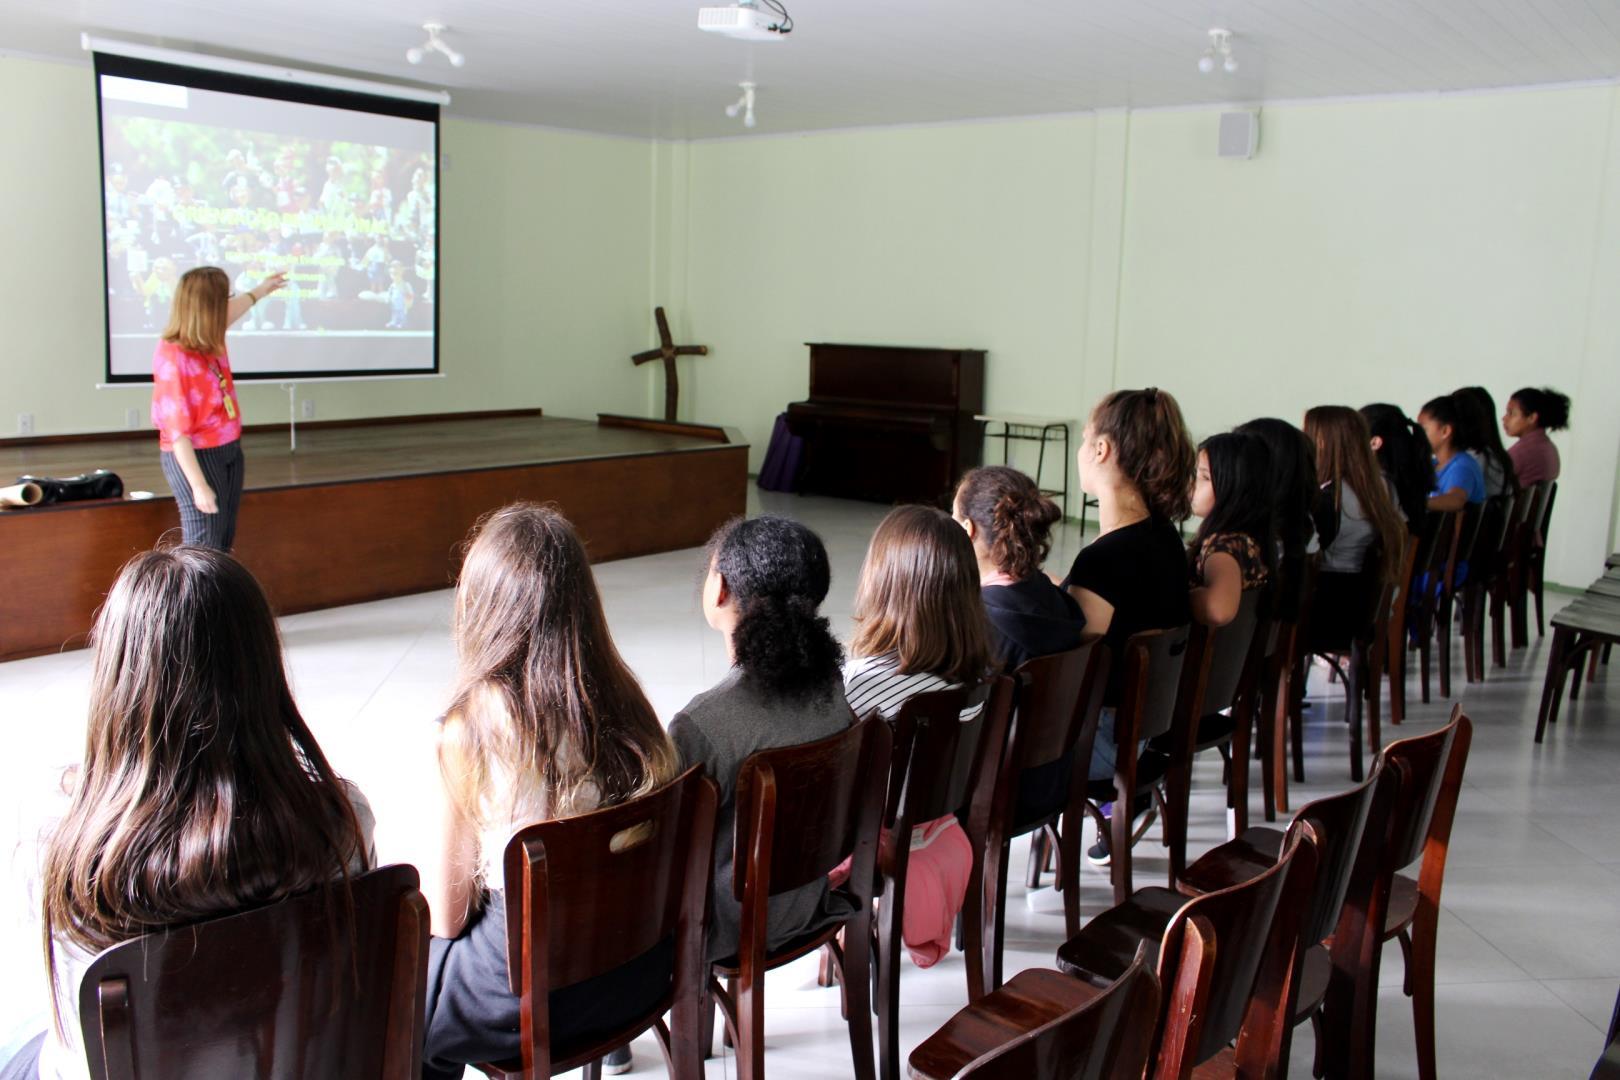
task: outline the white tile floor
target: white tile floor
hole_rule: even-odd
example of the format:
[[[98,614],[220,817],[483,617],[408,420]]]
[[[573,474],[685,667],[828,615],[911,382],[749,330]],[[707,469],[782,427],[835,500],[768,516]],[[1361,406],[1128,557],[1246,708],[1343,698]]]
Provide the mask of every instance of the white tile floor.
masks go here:
[[[1444,1075],[1485,1078],[1586,1077],[1599,1051],[1620,982],[1620,804],[1620,725],[1609,722],[1612,690],[1600,679],[1538,748],[1531,741],[1542,667],[1539,643],[1476,688],[1457,685],[1477,727],[1444,891],[1438,966],[1439,1067]],[[382,855],[404,858],[419,830],[414,793],[431,764],[421,739],[442,701],[451,669],[446,591],[285,618],[282,627],[298,700],[337,769],[363,786],[377,808]],[[43,979],[30,875],[39,828],[51,811],[60,768],[74,761],[81,746],[88,653],[77,652],[0,665],[0,700],[13,742],[0,765],[0,839],[7,857],[0,892],[0,1032],[42,1023]],[[682,552],[602,565],[596,569],[617,641],[664,718],[724,673],[724,646],[702,621],[697,600],[699,553]],[[768,1072],[780,1079],[849,1075],[849,1050],[834,991],[815,987],[813,961],[804,961],[772,974],[768,986]],[[800,517],[822,533],[832,555],[835,582],[826,610],[845,636],[856,576],[868,537],[883,510],[866,504],[765,495],[763,508]],[[965,1001],[961,959],[955,955],[927,972],[908,967],[902,982],[902,1051],[906,1052]],[[1306,796],[1344,788],[1348,779],[1337,689],[1317,682],[1308,714]],[[1401,954],[1392,946],[1385,959],[1377,1058],[1380,1077],[1416,1075],[1408,1001],[1400,994]],[[1021,847],[1011,874],[1008,971],[1050,963],[1062,936],[1060,915],[1035,913],[1024,903]],[[1194,854],[1222,838],[1215,767],[1205,762],[1199,771],[1191,846]],[[1083,912],[1093,915],[1109,903],[1105,874],[1087,866],[1083,876]],[[1165,865],[1153,833],[1138,850],[1137,882],[1157,883]],[[1449,703],[1416,704],[1401,733],[1425,731],[1444,720]],[[1313,1043],[1307,1026],[1295,1038],[1292,1075],[1307,1076]],[[1080,543],[1076,528],[1067,526],[1050,565],[1065,566]],[[661,1074],[656,1051],[646,1038],[637,1043],[638,1073]],[[725,1056],[710,1062],[710,1077],[730,1077],[735,1063]]]

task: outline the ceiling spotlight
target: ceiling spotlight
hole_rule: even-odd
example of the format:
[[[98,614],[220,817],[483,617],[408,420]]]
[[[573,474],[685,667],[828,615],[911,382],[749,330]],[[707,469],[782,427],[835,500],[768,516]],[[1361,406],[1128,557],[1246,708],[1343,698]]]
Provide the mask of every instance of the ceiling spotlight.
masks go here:
[[[756,126],[755,107],[756,84],[751,81],[745,81],[738,84],[741,91],[739,99],[726,107],[725,112],[728,117],[735,118],[742,114],[744,127],[752,129]]]
[[[1233,35],[1229,30],[1218,28],[1208,30],[1209,43],[1198,62],[1198,70],[1204,74],[1213,73],[1216,68],[1218,59],[1225,72],[1231,75],[1237,71],[1239,65],[1232,52],[1231,40]]]
[[[440,36],[447,28],[443,23],[430,22],[422,25],[428,36],[427,40],[423,45],[410,48],[406,51],[406,58],[410,64],[420,64],[430,52],[438,52],[443,54],[452,66],[460,68],[465,62],[465,56],[448,45]]]

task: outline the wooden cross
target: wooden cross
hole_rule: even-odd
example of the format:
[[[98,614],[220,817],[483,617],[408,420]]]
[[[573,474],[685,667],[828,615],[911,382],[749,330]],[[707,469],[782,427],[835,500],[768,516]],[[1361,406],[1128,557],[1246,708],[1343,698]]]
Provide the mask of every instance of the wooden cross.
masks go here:
[[[664,310],[661,306],[655,308],[655,317],[661,341],[660,347],[635,354],[631,359],[636,366],[655,360],[663,360],[666,378],[665,409],[665,420],[673,422],[676,418],[679,391],[676,360],[679,356],[708,354],[708,347],[700,345],[678,346],[674,344]]]

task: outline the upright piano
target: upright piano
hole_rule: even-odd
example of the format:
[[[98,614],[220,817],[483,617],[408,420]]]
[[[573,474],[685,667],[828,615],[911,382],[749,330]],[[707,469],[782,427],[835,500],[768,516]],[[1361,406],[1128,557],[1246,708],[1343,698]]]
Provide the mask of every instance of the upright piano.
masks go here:
[[[810,343],[810,398],[788,405],[789,430],[804,440],[804,463],[799,486],[803,492],[883,502],[923,502],[945,506],[961,474],[980,463],[982,436],[975,414],[983,412],[984,350]]]

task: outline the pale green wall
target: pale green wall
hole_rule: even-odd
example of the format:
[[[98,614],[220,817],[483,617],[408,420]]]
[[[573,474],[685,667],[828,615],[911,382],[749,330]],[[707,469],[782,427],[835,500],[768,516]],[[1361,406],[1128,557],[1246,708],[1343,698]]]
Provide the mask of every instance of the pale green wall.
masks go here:
[[[761,444],[773,414],[806,391],[805,340],[896,342],[987,347],[990,407],[1075,417],[1112,386],[1160,385],[1178,395],[1198,436],[1268,413],[1298,421],[1308,405],[1391,400],[1414,412],[1427,398],[1477,381],[1504,398],[1523,383],[1552,384],[1575,397],[1575,429],[1558,437],[1566,459],[1548,568],[1553,579],[1585,584],[1613,542],[1618,450],[1605,413],[1620,401],[1620,150],[1613,87],[1267,108],[1257,158],[1225,161],[1215,155],[1216,112],[1204,109],[698,143],[684,149],[688,253],[667,258],[685,269],[688,319],[716,355],[692,362],[692,416],[741,425]]]
[[[806,340],[983,347],[987,349],[990,408],[1078,418],[1111,387],[1158,384],[1178,394],[1198,435],[1268,412],[1296,419],[1309,404],[1390,399],[1414,411],[1427,397],[1477,380],[1501,397],[1522,382],[1551,383],[1575,397],[1575,430],[1558,437],[1566,458],[1549,570],[1555,580],[1584,584],[1620,529],[1620,440],[1606,418],[1620,398],[1620,89],[1602,87],[1266,108],[1259,156],[1248,162],[1216,158],[1214,110],[1155,111],[670,144],[448,120],[443,124],[442,380],[312,386],[321,418],[543,405],[554,416],[661,408],[663,379],[655,367],[632,372],[625,357],[651,340],[651,305],[667,305],[678,338],[711,345],[712,355],[682,362],[682,416],[742,427],[760,460],[773,416],[807,391]],[[41,433],[116,429],[144,390],[97,391],[102,349],[93,87],[86,67],[0,58],[0,96],[21,106],[0,111],[0,194],[8,256],[0,261],[0,315],[9,332],[0,365],[0,433],[30,410]],[[286,399],[270,387],[245,390],[249,418],[279,419]]]
[[[441,149],[450,161],[441,178],[441,379],[305,384],[298,393],[314,399],[319,419],[541,406],[562,416],[642,409],[649,376],[632,372],[627,357],[648,342],[653,202],[652,144],[640,141],[446,119],[441,128]],[[146,412],[150,391],[144,388],[93,389],[104,373],[104,339],[94,87],[90,68],[0,57],[0,147],[0,214],[4,215],[5,258],[0,258],[0,322],[7,330],[0,362],[0,436],[12,434],[18,412],[34,413],[37,434],[121,429],[128,406]],[[249,422],[285,419],[287,395],[274,386],[243,385],[243,410]]]

